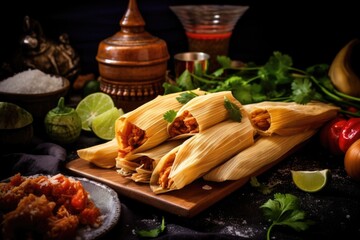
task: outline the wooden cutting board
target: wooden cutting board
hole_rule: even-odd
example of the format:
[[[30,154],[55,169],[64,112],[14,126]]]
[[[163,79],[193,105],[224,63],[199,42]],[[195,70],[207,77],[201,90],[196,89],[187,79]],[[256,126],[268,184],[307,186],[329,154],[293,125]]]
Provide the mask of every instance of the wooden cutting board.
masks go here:
[[[101,168],[83,159],[79,158],[67,163],[66,168],[75,174],[92,179],[105,184],[109,186],[119,193],[119,194],[157,208],[171,213],[177,215],[187,217],[192,217],[224,198],[247,183],[251,176],[249,176],[235,181],[215,182],[199,179],[181,189],[157,195],[153,193],[148,184],[142,183],[137,183],[132,180],[126,178],[116,172],[116,168],[108,169]],[[307,144],[308,140],[296,146],[287,152],[278,159],[254,172],[252,176],[258,176],[271,168],[278,163],[291,155]]]
[[[111,169],[106,169],[100,168],[85,160],[80,158],[72,161],[67,164],[65,167],[73,173],[105,184],[111,187],[121,195],[131,198],[143,203],[171,213],[177,215],[187,217],[192,217],[204,210],[225,197],[245,184],[250,178],[246,178],[234,181],[218,182],[211,182],[200,179],[183,188],[183,189],[157,195],[152,192],[148,184],[142,183],[137,183],[118,174],[115,168]]]

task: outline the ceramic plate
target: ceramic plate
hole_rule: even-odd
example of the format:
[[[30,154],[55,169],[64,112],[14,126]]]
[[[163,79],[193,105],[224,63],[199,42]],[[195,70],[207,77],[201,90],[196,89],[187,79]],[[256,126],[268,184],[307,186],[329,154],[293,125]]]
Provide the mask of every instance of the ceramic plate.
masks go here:
[[[82,183],[84,187],[89,193],[91,198],[99,209],[104,217],[103,223],[100,227],[95,229],[90,227],[84,228],[80,228],[77,235],[82,239],[86,240],[90,240],[95,239],[104,234],[114,227],[117,223],[119,219],[121,206],[120,201],[116,192],[112,189],[103,184],[85,178],[71,177],[78,180]]]
[[[121,204],[117,194],[113,189],[101,183],[84,178],[78,177],[69,176],[63,175],[80,181],[86,191],[90,194],[90,198],[94,201],[95,205],[99,208],[101,213],[103,217],[103,224],[98,228],[84,227],[78,229],[76,239],[89,240],[96,239],[109,231],[116,225],[118,221],[120,216]],[[6,182],[11,179],[7,179],[0,182]],[[35,177],[39,175],[35,175],[30,177]]]

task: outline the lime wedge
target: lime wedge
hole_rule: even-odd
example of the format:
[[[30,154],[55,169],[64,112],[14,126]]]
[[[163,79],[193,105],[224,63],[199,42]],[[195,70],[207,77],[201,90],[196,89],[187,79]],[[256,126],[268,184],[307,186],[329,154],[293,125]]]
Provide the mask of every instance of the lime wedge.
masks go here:
[[[109,110],[96,116],[92,121],[91,128],[94,133],[100,138],[106,140],[112,140],[115,136],[115,122],[123,113],[122,109],[118,109],[114,107]]]
[[[101,92],[97,92],[88,95],[79,102],[76,108],[76,110],[82,122],[82,130],[89,131],[91,131],[90,127],[94,118],[99,115],[114,107],[114,103],[112,99],[108,94]]]
[[[295,185],[300,189],[306,192],[315,192],[319,191],[324,188],[327,182],[327,179],[329,171],[328,169],[323,169],[325,170],[305,171],[291,171],[292,177],[292,179]]]

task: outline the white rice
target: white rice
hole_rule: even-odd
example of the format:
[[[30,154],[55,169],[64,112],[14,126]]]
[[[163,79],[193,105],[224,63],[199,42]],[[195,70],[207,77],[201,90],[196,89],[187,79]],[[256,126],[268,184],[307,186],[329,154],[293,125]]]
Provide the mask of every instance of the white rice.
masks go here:
[[[22,93],[31,94],[52,92],[61,89],[63,86],[63,81],[61,77],[52,76],[41,71],[37,69],[31,69],[24,71],[17,74],[4,80],[0,81],[0,91],[4,92],[13,93]]]

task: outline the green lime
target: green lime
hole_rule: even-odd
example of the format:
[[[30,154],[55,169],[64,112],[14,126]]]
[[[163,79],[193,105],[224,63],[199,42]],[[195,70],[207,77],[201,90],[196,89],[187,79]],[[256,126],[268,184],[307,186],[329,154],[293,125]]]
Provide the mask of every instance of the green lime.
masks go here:
[[[0,102],[0,129],[18,129],[33,123],[33,118],[31,114],[28,111],[21,107],[13,103],[7,102]]]
[[[32,115],[28,111],[21,107],[13,103],[7,102],[0,102],[0,144],[4,150],[4,146],[8,145],[29,144],[33,137],[33,119]]]
[[[124,112],[120,109],[114,107],[95,117],[92,122],[91,127],[92,131],[100,138],[106,140],[110,140],[114,138],[115,136],[115,122]]]
[[[61,97],[58,102],[57,106],[49,111],[45,117],[44,121],[45,127],[46,132],[50,139],[57,143],[64,144],[68,144],[73,142],[77,140],[81,133],[81,120],[74,108],[65,106],[64,103],[64,97]]]
[[[296,186],[300,189],[306,192],[316,192],[322,189],[326,185],[329,171],[328,169],[323,169],[325,170],[305,171],[291,171],[293,181]]]
[[[99,115],[114,107],[114,103],[112,99],[108,94],[101,92],[97,92],[89,95],[82,99],[78,104],[76,108],[76,110],[81,119],[82,123],[82,129],[86,131],[91,131],[90,127],[94,118]]]
[[[100,82],[97,80],[91,80],[87,82],[84,87],[83,92],[83,96],[85,97],[91,94],[96,92],[100,92]]]

